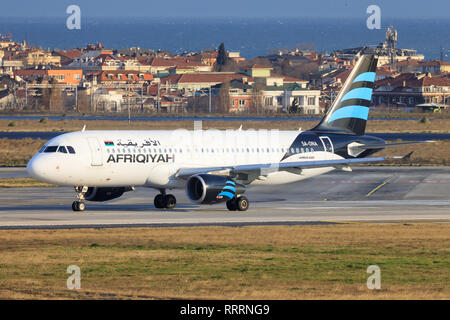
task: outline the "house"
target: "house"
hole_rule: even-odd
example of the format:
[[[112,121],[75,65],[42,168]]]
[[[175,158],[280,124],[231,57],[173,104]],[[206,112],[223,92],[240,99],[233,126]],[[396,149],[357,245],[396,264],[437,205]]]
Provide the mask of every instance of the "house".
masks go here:
[[[83,54],[80,50],[76,49],[73,49],[69,50],[55,50],[53,51],[53,55],[61,57],[60,58],[60,62],[61,66],[65,66],[68,65],[73,62],[74,59],[82,56]]]
[[[137,71],[129,70],[110,70],[108,71],[102,71],[95,73],[89,74],[87,78],[95,83],[106,84],[111,84],[109,85],[118,84],[137,83],[141,84],[145,83],[149,83],[153,80],[153,76],[150,74]]]
[[[170,58],[165,58],[155,57],[150,65],[150,72],[155,75],[165,71],[168,73],[169,69],[177,70],[176,68],[180,68],[178,70],[186,70],[190,69],[194,72],[208,72],[212,71],[212,66],[208,64],[205,64],[189,57],[184,57],[179,56]]]
[[[23,64],[22,61],[15,61],[11,60],[11,56],[9,56],[8,59],[1,59],[0,57],[0,74],[6,74],[12,76],[16,70],[19,70],[23,68]]]
[[[246,66],[242,67],[241,71],[249,76],[254,78],[259,77],[266,78],[271,76],[271,71],[274,69],[271,67],[269,67],[257,64],[252,64],[254,65]]]
[[[294,105],[297,113],[306,114],[319,114],[320,110],[319,106],[320,90],[310,90],[296,83],[288,83],[281,86],[268,86],[261,91],[262,107],[266,110],[273,112],[289,112],[290,107]]]
[[[61,66],[61,57],[53,55],[51,54],[53,53],[45,51],[41,49],[33,48],[29,48],[31,49],[26,49],[22,51],[18,51],[13,55],[11,56],[11,60],[17,61],[21,61],[24,67],[35,67],[51,65],[56,66]]]
[[[246,59],[240,56],[240,52],[236,52],[230,51],[228,53],[227,51],[228,58],[232,60],[237,63],[243,62],[247,60]]]
[[[432,76],[430,73],[426,74],[401,73],[381,80],[375,81],[375,87],[373,93],[372,101],[375,107],[385,108],[396,107],[402,108],[406,111],[411,111],[413,107],[419,104],[430,103],[450,105],[450,76]]]
[[[15,98],[13,94],[8,89],[4,89],[0,88],[0,110],[10,109],[14,104],[15,100]]]
[[[412,59],[408,59],[397,63],[396,68],[399,72],[408,73],[406,72],[413,73],[430,73],[433,75],[438,75],[448,73],[450,73],[450,63],[448,62],[436,60],[428,61],[420,61]]]
[[[191,91],[195,91],[211,87],[223,83],[231,81],[235,79],[245,79],[245,81],[250,82],[254,81],[254,79],[248,76],[243,74],[239,74],[231,72],[210,72],[206,73],[190,73],[180,74],[172,76],[161,78],[161,85],[167,84],[173,86],[175,86],[177,90],[187,92]]]
[[[82,81],[83,77],[83,70],[79,69],[51,68],[53,69],[30,69],[16,70],[14,73],[15,76],[27,81],[35,81],[39,78],[50,80],[52,79],[61,84],[74,85],[78,85]]]

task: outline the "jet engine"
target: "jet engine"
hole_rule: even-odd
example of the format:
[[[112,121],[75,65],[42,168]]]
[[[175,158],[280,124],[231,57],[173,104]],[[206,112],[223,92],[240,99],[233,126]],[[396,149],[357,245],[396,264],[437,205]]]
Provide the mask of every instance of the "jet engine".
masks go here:
[[[210,204],[231,200],[237,195],[243,194],[245,191],[245,186],[234,182],[231,178],[217,175],[203,174],[195,175],[189,178],[186,184],[186,193],[189,199],[195,203]]]
[[[133,189],[130,187],[89,187],[88,190],[85,195],[85,199],[89,201],[92,201],[101,202],[110,200],[115,199],[121,196],[125,192],[131,191]]]

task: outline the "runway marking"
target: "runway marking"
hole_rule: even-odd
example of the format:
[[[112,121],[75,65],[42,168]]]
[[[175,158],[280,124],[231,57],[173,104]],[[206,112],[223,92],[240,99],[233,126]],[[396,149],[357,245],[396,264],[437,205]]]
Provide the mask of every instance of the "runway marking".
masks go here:
[[[394,176],[389,177],[382,183],[369,192],[365,197],[369,197],[370,196],[379,189],[388,183],[395,177],[398,175],[396,174],[392,175]]]

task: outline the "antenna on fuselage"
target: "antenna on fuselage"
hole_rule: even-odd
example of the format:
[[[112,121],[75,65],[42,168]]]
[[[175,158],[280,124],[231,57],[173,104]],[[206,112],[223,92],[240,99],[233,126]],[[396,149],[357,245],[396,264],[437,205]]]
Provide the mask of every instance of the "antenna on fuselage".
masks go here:
[[[86,125],[84,125],[81,131],[82,132],[84,132],[86,128]]]

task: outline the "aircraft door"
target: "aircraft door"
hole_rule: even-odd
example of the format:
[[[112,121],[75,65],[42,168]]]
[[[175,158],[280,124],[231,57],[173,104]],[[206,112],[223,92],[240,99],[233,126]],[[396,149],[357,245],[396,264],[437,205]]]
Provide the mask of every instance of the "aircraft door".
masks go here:
[[[325,136],[326,137],[320,137],[321,140],[324,146],[324,150],[327,152],[332,153],[334,153],[333,146],[331,141],[329,137]]]
[[[94,166],[101,166],[103,163],[102,155],[101,146],[97,138],[91,137],[92,138],[87,138],[91,154],[91,165]]]

